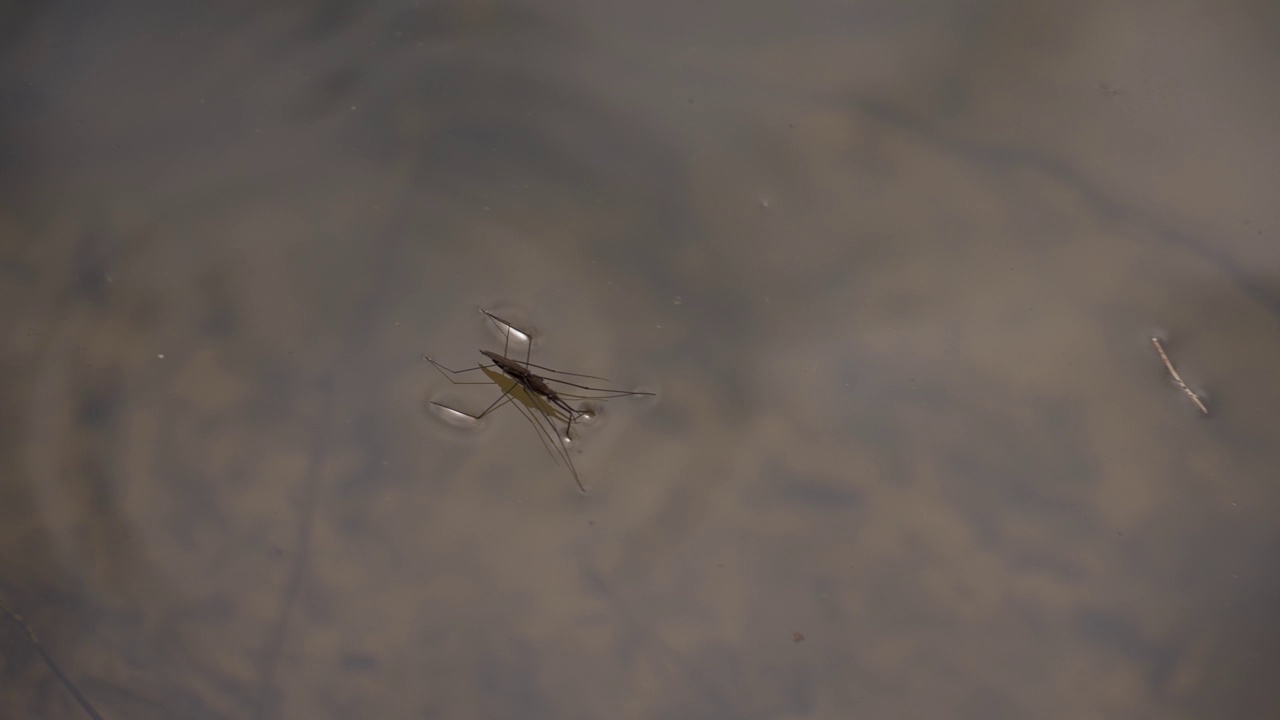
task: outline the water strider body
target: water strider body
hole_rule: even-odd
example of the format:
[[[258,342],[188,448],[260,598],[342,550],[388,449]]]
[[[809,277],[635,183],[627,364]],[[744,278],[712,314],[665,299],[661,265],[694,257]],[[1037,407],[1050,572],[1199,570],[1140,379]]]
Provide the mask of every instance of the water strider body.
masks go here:
[[[485,382],[458,382],[450,376],[480,370],[495,377],[490,371],[495,368],[513,382],[493,403],[478,415],[471,415],[435,402],[431,403],[450,412],[477,421],[517,398],[513,391],[520,388],[530,402],[519,401],[515,406],[535,427],[543,444],[556,448],[551,453],[554,461],[558,456],[564,460],[581,492],[586,492],[565,445],[571,440],[573,422],[577,419],[590,416],[590,412],[573,408],[564,398],[603,400],[617,397],[655,395],[649,392],[629,391],[593,387],[535,373],[533,368],[556,375],[605,380],[595,376],[564,372],[531,363],[532,337],[528,332],[516,330],[527,342],[526,359],[523,363],[507,356],[514,326],[486,310],[481,309],[483,314],[502,329],[506,340],[502,354],[482,349],[480,353],[492,361],[493,365],[482,365],[464,370],[452,370],[438,363],[429,356],[423,356],[453,384],[489,384]],[[565,416],[565,429],[563,437],[556,432],[550,416],[563,412]],[[602,394],[598,395],[582,395],[552,388],[548,383],[552,383]],[[534,411],[541,416],[542,424],[534,418]]]
[[[528,366],[522,366],[516,361],[488,350],[481,349],[480,353],[491,359],[501,371],[521,386],[528,392],[541,397],[566,413],[568,420],[566,424],[565,437],[569,437],[573,420],[584,413],[574,409],[565,402],[558,393],[547,385],[545,380],[529,370]]]

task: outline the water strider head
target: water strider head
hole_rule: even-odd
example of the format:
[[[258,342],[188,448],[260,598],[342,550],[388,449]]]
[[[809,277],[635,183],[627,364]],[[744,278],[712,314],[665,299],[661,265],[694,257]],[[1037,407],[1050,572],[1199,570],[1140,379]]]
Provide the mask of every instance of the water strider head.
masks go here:
[[[497,353],[483,349],[479,351],[491,360],[504,372],[515,379],[520,380],[526,380],[532,376],[531,372],[517,362]]]

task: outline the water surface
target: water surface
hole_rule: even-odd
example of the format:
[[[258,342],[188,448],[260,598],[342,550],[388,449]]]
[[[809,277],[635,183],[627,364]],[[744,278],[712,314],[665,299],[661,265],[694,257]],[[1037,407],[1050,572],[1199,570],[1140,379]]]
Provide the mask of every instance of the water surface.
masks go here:
[[[638,3],[382,2],[299,5],[145,3],[93,10],[63,2],[0,12],[0,321],[4,341],[0,444],[0,599],[25,616],[51,656],[106,718],[1259,718],[1279,712],[1275,566],[1280,368],[1276,13],[1261,3],[1143,5],[964,2]],[[515,411],[463,432],[428,410],[434,398],[479,411],[501,390],[447,385],[421,355],[466,368],[501,344],[476,310],[501,307],[535,330],[535,362],[660,392],[656,402],[613,400],[573,448],[585,497]],[[19,628],[0,617],[0,716],[86,717]],[[1149,341],[1156,335],[1211,413],[1204,417],[1173,383]]]

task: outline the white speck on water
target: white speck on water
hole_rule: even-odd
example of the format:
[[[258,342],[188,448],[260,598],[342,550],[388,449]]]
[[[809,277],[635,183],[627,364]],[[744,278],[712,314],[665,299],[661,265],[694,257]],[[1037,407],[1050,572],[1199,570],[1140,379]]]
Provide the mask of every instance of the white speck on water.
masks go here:
[[[157,358],[160,359],[164,359],[165,357],[166,356],[162,353],[158,354],[157,353]]]

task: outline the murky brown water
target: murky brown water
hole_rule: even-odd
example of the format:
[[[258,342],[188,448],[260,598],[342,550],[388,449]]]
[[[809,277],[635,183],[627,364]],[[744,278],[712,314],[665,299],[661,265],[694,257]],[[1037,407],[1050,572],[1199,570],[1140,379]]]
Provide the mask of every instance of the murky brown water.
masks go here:
[[[0,314],[4,342],[0,431],[0,599],[27,619],[54,660],[105,718],[1256,718],[1280,715],[1277,551],[1280,368],[1280,101],[1274,91],[1280,18],[1267,4],[809,2],[795,3],[503,3],[143,4],[106,11],[56,3],[0,11]],[[450,387],[420,356],[466,368],[497,343],[476,308],[507,307],[538,328],[534,361],[661,392],[657,402],[614,400],[574,449],[585,497],[516,412],[499,412],[471,433],[444,424],[427,406],[442,397],[478,412],[500,392],[493,387]],[[0,616],[0,718],[86,718],[17,624]],[[1212,412],[1206,419],[1173,384],[1148,339],[1155,333]]]

